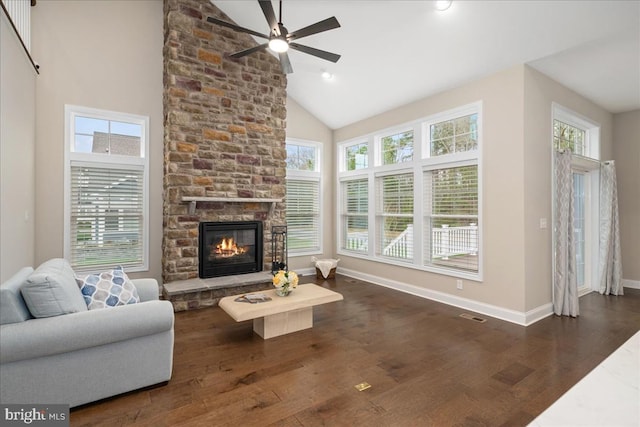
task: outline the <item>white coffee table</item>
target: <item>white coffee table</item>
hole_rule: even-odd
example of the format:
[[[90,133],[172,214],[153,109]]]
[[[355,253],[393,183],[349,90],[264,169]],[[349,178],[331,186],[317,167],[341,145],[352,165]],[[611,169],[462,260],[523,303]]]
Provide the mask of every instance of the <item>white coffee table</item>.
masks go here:
[[[219,302],[219,306],[237,322],[249,320],[253,320],[253,330],[264,339],[267,339],[313,327],[313,306],[343,300],[343,296],[337,292],[312,284],[304,284],[298,286],[289,296],[281,297],[274,294],[276,289],[256,292],[272,297],[271,301],[253,304],[235,301],[239,295],[224,297]]]

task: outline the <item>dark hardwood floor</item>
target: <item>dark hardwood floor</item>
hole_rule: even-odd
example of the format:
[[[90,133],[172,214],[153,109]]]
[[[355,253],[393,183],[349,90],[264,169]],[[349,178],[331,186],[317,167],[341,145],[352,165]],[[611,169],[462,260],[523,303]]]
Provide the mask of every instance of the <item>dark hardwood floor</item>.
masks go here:
[[[156,426],[429,426],[522,426],[527,424],[640,329],[640,291],[626,289],[625,297],[608,297],[593,293],[580,298],[580,318],[549,317],[527,328],[491,318],[482,323],[459,317],[463,310],[338,275],[336,279],[323,282],[309,276],[302,282],[315,282],[343,294],[345,300],[316,307],[312,329],[264,341],[253,333],[251,321],[236,323],[218,307],[177,313],[175,328],[174,373],[168,385],[125,395],[72,410],[71,426],[151,425]],[[372,386],[360,392],[354,386],[365,381]]]

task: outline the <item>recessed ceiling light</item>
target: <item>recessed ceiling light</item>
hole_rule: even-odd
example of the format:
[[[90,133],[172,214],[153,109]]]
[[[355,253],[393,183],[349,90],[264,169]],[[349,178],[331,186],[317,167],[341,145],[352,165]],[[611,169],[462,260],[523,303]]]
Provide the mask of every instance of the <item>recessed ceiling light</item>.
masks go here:
[[[323,71],[321,75],[322,75],[323,79],[327,80],[331,80],[333,78],[333,74],[327,71]]]
[[[444,11],[448,9],[451,5],[452,4],[452,0],[436,0],[434,3],[435,8],[439,11]]]

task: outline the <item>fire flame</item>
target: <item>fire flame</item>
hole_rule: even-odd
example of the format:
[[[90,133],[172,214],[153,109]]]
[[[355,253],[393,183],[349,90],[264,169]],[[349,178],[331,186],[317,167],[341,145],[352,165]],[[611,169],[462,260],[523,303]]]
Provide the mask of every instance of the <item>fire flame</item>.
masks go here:
[[[217,244],[215,249],[215,253],[224,257],[229,257],[241,254],[245,252],[244,248],[238,247],[236,243],[233,238],[223,238],[221,242]]]

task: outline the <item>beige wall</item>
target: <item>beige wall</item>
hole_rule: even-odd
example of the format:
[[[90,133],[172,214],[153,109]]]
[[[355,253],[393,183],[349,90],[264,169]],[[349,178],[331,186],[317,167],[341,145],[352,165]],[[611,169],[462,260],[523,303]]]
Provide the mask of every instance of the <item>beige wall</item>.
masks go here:
[[[339,142],[479,100],[483,102],[482,176],[483,206],[483,233],[484,273],[482,283],[466,282],[463,291],[455,289],[455,278],[416,270],[408,269],[342,256],[341,267],[453,295],[523,313],[539,308],[551,302],[552,259],[551,238],[552,227],[551,206],[551,140],[552,104],[556,102],[598,123],[601,128],[601,156],[606,159],[612,156],[612,115],[596,105],[529,67],[521,65],[461,87],[408,105],[335,131],[335,141]],[[547,228],[540,228],[540,219],[546,219]]]
[[[335,186],[334,157],[332,130],[299,105],[296,101],[287,97],[287,122],[286,137],[322,143],[323,150],[321,154],[321,171],[322,175],[321,202],[323,220],[322,221],[322,241],[323,253],[315,256],[319,258],[333,258],[335,251],[334,212],[334,203],[333,190]],[[290,255],[289,262],[291,269],[314,268],[310,256],[302,256],[294,257]]]
[[[525,257],[524,246],[525,237],[524,216],[524,149],[523,145],[524,67],[518,66],[450,91],[439,94],[334,131],[334,140],[338,142],[427,116],[477,101],[482,101],[483,124],[482,137],[482,177],[483,205],[482,214],[483,228],[484,278],[482,282],[465,281],[463,290],[456,290],[456,278],[427,272],[342,256],[339,266],[396,281],[522,312],[525,308],[524,287]]]
[[[612,114],[530,67],[525,67],[525,85],[524,132],[525,156],[524,169],[525,185],[524,189],[525,197],[525,290],[526,310],[530,310],[551,301],[552,277],[552,165],[552,106],[554,102],[575,112],[600,125],[600,150],[602,159],[610,159],[612,154]],[[547,229],[540,229],[540,218],[547,218]]]
[[[64,104],[70,104],[148,116],[150,120],[150,272],[133,274],[133,277],[150,276],[161,281],[162,196],[163,123],[162,90],[163,3],[159,1],[41,1],[32,10],[32,43],[34,56],[41,66],[37,87],[36,134],[36,227],[37,242],[35,253],[36,263],[50,258],[63,256],[63,193],[64,147]]]
[[[623,278],[631,281],[640,282],[640,109],[631,112],[614,115],[613,124],[613,158],[616,163],[622,255]]]
[[[36,73],[21,45],[5,14],[0,11],[0,205],[0,282],[7,279],[17,272],[21,267],[34,265],[34,201],[35,197],[34,170],[35,133],[34,135]]]

